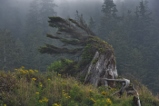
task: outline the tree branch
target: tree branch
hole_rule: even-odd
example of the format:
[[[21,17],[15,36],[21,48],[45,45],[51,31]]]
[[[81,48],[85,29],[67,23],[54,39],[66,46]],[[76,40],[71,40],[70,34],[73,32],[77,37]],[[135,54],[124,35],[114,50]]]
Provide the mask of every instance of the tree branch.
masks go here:
[[[39,49],[40,53],[56,54],[65,53],[72,54],[76,54],[82,50],[83,48],[70,49],[64,48],[60,48],[53,45],[46,44],[46,46],[44,47],[42,47]]]
[[[68,40],[70,39],[65,39],[61,37],[50,35],[52,34],[47,34],[47,37],[54,39],[58,39],[66,45],[68,44],[72,45],[85,46],[86,44],[85,40],[87,39],[83,40],[76,39],[72,39]]]

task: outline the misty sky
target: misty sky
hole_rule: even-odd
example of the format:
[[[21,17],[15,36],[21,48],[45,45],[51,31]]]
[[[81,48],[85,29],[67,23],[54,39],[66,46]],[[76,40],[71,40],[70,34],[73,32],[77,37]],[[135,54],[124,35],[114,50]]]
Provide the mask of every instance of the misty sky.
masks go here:
[[[93,17],[93,11],[97,11],[99,12],[98,16],[100,14],[103,2],[105,1],[103,0],[53,0],[57,6],[55,9],[55,12],[56,10],[58,16],[67,17],[73,17],[76,12],[77,9],[80,13],[84,14],[84,16],[88,15]],[[127,10],[135,10],[136,6],[138,6],[140,1],[142,0],[114,0],[115,4],[116,3],[118,11],[121,12],[119,11],[125,12]],[[19,8],[21,10],[26,10],[27,7],[27,11],[29,9],[29,5],[32,0],[9,0],[11,1],[11,5],[16,8]],[[157,10],[153,12],[155,12],[155,14],[158,14],[158,10],[159,10],[156,2],[159,1],[159,0],[148,0],[149,2],[150,8]]]
[[[93,1],[103,2],[105,0],[53,0],[57,3],[60,3],[64,1],[73,2],[95,2]],[[118,1],[125,1],[123,0],[114,0],[115,2]]]

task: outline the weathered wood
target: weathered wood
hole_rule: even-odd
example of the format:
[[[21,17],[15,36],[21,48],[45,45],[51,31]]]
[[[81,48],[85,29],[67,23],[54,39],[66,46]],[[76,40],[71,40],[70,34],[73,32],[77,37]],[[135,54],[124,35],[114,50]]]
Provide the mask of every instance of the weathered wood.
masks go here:
[[[114,95],[118,93],[119,95],[120,93],[120,98],[123,94],[125,90],[127,93],[128,96],[129,90],[126,88],[128,88],[132,85],[130,85],[130,80],[124,78],[122,79],[114,79],[102,78],[102,80],[110,81],[114,81],[117,82],[122,83],[122,85],[121,89],[113,94]],[[134,87],[133,85],[131,91],[133,91],[135,96],[134,95],[133,101],[135,105],[136,106],[141,106],[141,104],[138,92],[137,91]]]
[[[101,78],[108,78],[112,79],[117,78],[118,75],[117,72],[116,66],[113,61],[114,61],[114,57],[113,54],[110,56],[109,57],[105,54],[103,54],[97,51],[94,56],[88,68],[88,71],[85,78],[85,83],[88,82],[92,84],[97,87],[97,86],[101,85],[110,86],[114,86],[114,83],[110,82],[107,83],[107,82],[101,80]]]

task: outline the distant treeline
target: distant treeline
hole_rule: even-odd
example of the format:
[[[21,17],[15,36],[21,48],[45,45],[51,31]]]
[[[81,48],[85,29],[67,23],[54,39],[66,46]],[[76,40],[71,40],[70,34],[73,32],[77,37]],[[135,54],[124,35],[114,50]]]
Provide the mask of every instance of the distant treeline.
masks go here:
[[[95,33],[101,38],[105,40],[109,43],[114,47],[117,64],[117,68],[119,73],[125,76],[130,77],[136,77],[142,82],[148,86],[152,91],[157,92],[159,91],[159,85],[157,81],[159,80],[159,68],[158,64],[159,56],[159,42],[158,44],[159,36],[159,23],[157,11],[159,10],[155,8],[151,9],[148,7],[152,5],[145,1],[138,2],[134,7],[127,2],[121,6],[117,9],[118,5],[117,5],[111,0],[104,0],[103,4],[92,11],[90,16],[88,13],[89,9],[81,12],[81,11],[74,13],[76,21],[76,15],[80,15],[84,18],[87,17],[91,17],[85,20],[91,30]],[[25,10],[23,11],[11,5],[10,1],[5,0],[1,0],[0,3],[0,52],[0,70],[11,70],[18,67],[23,66],[29,68],[38,69],[42,71],[45,71],[48,65],[52,63],[52,62],[59,57],[45,54],[39,54],[38,48],[46,43],[56,43],[57,45],[61,45],[61,43],[47,39],[45,35],[48,33],[54,33],[55,29],[50,29],[48,23],[48,17],[58,15],[58,12],[55,11],[55,7],[58,8],[62,8],[57,6],[53,0],[31,0],[28,10],[30,11]],[[86,14],[88,15],[81,15]]]

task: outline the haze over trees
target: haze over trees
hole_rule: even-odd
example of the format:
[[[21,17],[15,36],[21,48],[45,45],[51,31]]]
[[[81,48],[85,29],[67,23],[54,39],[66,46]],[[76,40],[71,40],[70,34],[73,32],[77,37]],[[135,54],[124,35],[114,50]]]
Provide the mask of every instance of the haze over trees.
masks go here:
[[[55,56],[40,54],[38,48],[46,43],[53,43],[62,46],[57,40],[52,41],[44,36],[48,33],[54,33],[56,29],[50,31],[48,24],[48,17],[55,16],[59,15],[66,18],[70,17],[75,19],[76,10],[78,10],[80,16],[82,14],[83,18],[93,32],[99,37],[103,39],[113,46],[117,62],[117,66],[118,72],[128,77],[135,77],[146,85],[154,92],[159,92],[159,86],[158,82],[159,78],[159,68],[158,64],[159,56],[159,46],[158,39],[159,31],[158,29],[159,25],[158,18],[159,14],[157,5],[158,1],[153,0],[145,1],[138,1],[126,0],[122,2],[110,0],[104,0],[100,2],[96,1],[92,2],[87,1],[87,3],[83,2],[76,2],[62,1],[59,5],[53,0],[33,0],[29,2],[24,1],[24,2],[16,0],[0,0],[0,42],[1,49],[0,56],[0,69],[5,70],[11,70],[18,67],[23,66],[27,68],[39,69],[44,72],[48,65],[58,58]],[[83,9],[83,5],[87,5],[90,2],[89,6],[85,9]],[[71,10],[66,12],[66,9]]]

